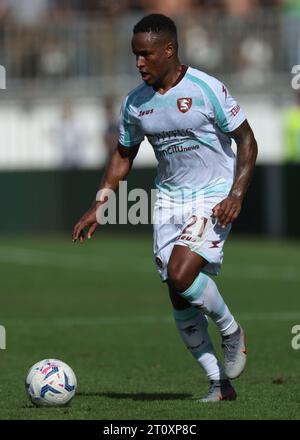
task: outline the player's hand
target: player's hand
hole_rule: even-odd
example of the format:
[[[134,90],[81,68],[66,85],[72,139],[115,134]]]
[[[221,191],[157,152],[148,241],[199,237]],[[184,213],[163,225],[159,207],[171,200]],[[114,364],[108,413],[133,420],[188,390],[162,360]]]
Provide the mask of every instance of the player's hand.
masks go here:
[[[80,243],[83,243],[84,239],[84,231],[87,227],[88,229],[87,234],[87,238],[90,239],[95,231],[97,227],[99,224],[97,221],[96,215],[97,207],[98,204],[95,204],[84,214],[74,227],[73,229],[72,236],[72,242],[76,242],[78,239]]]
[[[223,200],[214,207],[212,211],[214,216],[217,220],[219,225],[223,228],[225,228],[232,222],[237,218],[240,213],[242,205],[242,198],[237,197],[229,195],[228,197]]]

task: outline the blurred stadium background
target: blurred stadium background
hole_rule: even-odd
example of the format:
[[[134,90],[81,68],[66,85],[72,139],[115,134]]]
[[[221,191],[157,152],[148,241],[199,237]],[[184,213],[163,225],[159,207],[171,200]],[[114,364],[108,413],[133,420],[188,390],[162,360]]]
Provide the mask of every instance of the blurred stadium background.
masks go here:
[[[122,97],[139,82],[130,46],[132,27],[142,15],[155,11],[168,14],[175,19],[179,29],[180,55],[183,62],[203,70],[221,79],[242,104],[254,129],[259,145],[258,167],[244,212],[236,226],[239,232],[284,236],[298,236],[297,212],[292,194],[298,183],[300,153],[299,100],[291,85],[291,66],[300,63],[300,2],[295,0],[167,0],[162,3],[156,0],[0,0],[0,62],[6,69],[6,90],[1,90],[0,111],[1,148],[0,153],[0,185],[3,190],[2,201],[11,214],[9,221],[1,215],[0,226],[3,232],[39,230],[44,231],[69,229],[80,211],[87,207],[87,198],[93,195],[109,150],[116,144],[118,115]],[[137,186],[151,187],[155,164],[154,155],[145,141],[130,180]]]

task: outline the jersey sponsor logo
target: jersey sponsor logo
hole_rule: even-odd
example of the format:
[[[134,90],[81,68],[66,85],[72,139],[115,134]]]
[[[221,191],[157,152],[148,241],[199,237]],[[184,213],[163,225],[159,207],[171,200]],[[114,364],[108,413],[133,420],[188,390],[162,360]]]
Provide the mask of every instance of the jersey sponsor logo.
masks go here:
[[[159,151],[156,152],[156,155],[160,157],[164,157],[177,153],[187,152],[189,151],[198,150],[200,147],[199,143],[195,145],[188,146],[178,145],[173,145],[168,147],[163,150]]]
[[[238,113],[240,111],[240,107],[241,106],[237,105],[232,109],[230,110],[232,111],[230,111],[233,117],[235,117]]]
[[[178,98],[177,101],[177,106],[179,110],[183,113],[186,113],[191,108],[192,104],[192,98],[186,97],[184,98]]]
[[[153,108],[151,109],[142,111],[142,109],[139,113],[139,117],[140,117],[151,114],[155,111],[154,110]]]
[[[196,136],[193,132],[193,128],[189,128],[185,129],[177,129],[169,131],[164,131],[159,133],[153,134],[146,134],[146,135],[150,141],[157,142],[166,140],[170,140],[179,137],[191,137],[196,138]]]

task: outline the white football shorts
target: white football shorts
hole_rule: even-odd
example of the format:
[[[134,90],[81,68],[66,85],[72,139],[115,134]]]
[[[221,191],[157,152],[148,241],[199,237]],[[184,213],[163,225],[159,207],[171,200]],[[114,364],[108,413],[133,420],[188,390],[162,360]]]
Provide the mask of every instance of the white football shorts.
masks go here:
[[[200,199],[196,201],[181,203],[176,203],[164,200],[162,197],[158,197],[154,207],[153,225],[154,227],[154,238],[153,249],[155,264],[163,282],[168,278],[167,271],[168,262],[172,252],[174,245],[188,246],[191,250],[204,258],[208,262],[202,271],[211,275],[217,275],[220,271],[223,259],[223,246],[231,228],[231,223],[225,229],[218,225],[216,221],[212,216],[212,209],[227,196],[213,196]]]

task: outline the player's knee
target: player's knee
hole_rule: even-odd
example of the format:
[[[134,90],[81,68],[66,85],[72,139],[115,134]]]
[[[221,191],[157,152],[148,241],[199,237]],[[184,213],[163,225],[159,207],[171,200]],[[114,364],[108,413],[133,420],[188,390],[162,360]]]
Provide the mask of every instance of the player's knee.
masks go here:
[[[169,294],[170,295],[170,299],[172,303],[174,309],[179,310],[183,310],[189,307],[190,307],[190,305],[188,301],[186,300],[178,293],[172,289]]]
[[[169,264],[168,267],[168,278],[176,290],[178,292],[182,292],[189,288],[189,286],[193,283],[193,279],[191,275],[185,270],[176,264]]]

